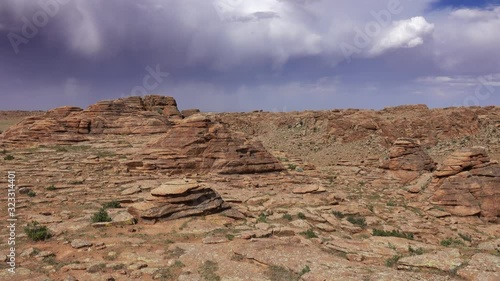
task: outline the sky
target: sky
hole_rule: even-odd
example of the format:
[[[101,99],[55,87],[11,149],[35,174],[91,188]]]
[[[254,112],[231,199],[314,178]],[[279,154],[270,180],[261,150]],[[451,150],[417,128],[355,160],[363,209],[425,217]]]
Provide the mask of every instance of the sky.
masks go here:
[[[425,104],[432,107],[500,105],[500,0],[461,1],[443,0],[360,0],[353,1],[321,0],[31,0],[1,0],[0,5],[0,110],[45,110],[66,105],[85,107],[101,100],[156,94],[176,97],[180,109],[198,108],[204,111],[228,111],[233,112],[257,110],[276,111],[317,110],[344,108],[364,108],[375,109],[406,104]]]

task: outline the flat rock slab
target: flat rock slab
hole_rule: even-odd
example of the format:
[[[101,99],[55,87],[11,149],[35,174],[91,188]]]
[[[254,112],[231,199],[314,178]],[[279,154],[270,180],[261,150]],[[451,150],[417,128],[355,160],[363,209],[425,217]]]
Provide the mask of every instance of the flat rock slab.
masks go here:
[[[76,239],[71,242],[71,246],[76,249],[78,249],[86,247],[90,247],[94,244],[88,241],[79,239]]]
[[[167,184],[162,184],[160,187],[156,188],[151,191],[151,195],[155,196],[159,196],[178,195],[183,194],[191,190],[198,188],[199,186],[198,184],[190,183],[179,184],[165,183]]]
[[[473,256],[466,267],[463,268],[458,271],[458,275],[462,277],[467,280],[488,281],[495,281],[500,280],[500,257],[484,253],[480,253]]]
[[[135,194],[141,192],[141,189],[138,187],[132,187],[127,189],[126,189],[121,192],[122,195],[130,195]]]
[[[292,193],[297,194],[318,193],[325,192],[326,190],[326,189],[318,185],[306,185],[294,189],[292,192]]]
[[[398,261],[398,269],[409,269],[420,268],[437,269],[443,271],[449,271],[453,270],[462,265],[464,261],[461,257],[460,253],[458,249],[449,249],[443,251],[415,256],[407,257],[403,258]]]

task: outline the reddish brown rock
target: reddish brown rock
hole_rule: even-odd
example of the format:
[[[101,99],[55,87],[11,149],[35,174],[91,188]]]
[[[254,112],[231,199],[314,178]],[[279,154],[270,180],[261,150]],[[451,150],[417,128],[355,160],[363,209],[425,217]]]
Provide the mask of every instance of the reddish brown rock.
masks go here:
[[[170,171],[175,173],[196,172],[214,172],[222,174],[236,174],[270,172],[279,171],[284,169],[280,162],[273,156],[265,150],[261,143],[249,140],[241,134],[233,132],[224,124],[212,120],[208,117],[203,115],[195,115],[181,121],[166,133],[162,138],[136,157],[137,159],[126,164],[133,169]]]
[[[424,173],[435,170],[435,164],[433,160],[421,146],[419,140],[408,138],[401,138],[397,140],[389,150],[389,156],[387,160],[382,161],[380,167],[387,170],[390,177],[397,180],[403,184],[407,184],[417,179]]]
[[[137,220],[154,221],[163,221],[198,215],[204,215],[223,211],[229,208],[217,192],[211,188],[202,186],[192,182],[173,181],[168,182],[157,188],[151,191],[151,195],[147,197],[144,202],[135,203],[129,206],[129,211]]]
[[[108,134],[126,135],[133,134],[154,134],[166,132],[170,126],[169,117],[181,118],[174,99],[170,97],[151,95],[143,98],[139,97],[130,97],[116,100],[102,101],[92,105],[84,110],[77,107],[62,107],[51,110],[44,114],[27,118],[18,124],[8,129],[2,136],[4,142],[21,144],[26,143],[44,143],[48,142],[65,143],[84,141],[95,135]]]
[[[450,214],[458,216],[470,216],[477,215],[482,217],[489,221],[497,221],[500,216],[500,182],[500,165],[496,162],[490,161],[485,149],[481,147],[476,147],[452,153],[435,172],[435,179],[431,187],[436,190],[432,198],[432,203],[438,205],[443,206]]]
[[[465,170],[469,170],[482,167],[490,164],[490,159],[484,147],[474,147],[472,148],[455,152],[451,154],[448,158],[446,158],[435,174],[436,177],[443,177],[448,176],[455,175]]]
[[[198,113],[200,113],[200,110],[198,109],[188,109],[186,110],[182,110],[181,113],[184,118],[186,118]]]
[[[423,150],[421,146],[419,141],[415,139],[405,138],[399,138],[389,150],[389,159],[383,162],[381,166],[382,168],[390,170],[425,171],[430,171],[434,170],[435,164],[431,157]]]

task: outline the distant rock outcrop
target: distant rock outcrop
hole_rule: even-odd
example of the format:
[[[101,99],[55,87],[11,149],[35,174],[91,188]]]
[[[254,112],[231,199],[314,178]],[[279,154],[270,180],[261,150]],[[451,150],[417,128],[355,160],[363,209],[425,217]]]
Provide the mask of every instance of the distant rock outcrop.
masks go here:
[[[200,186],[198,183],[181,180],[178,180],[165,183],[159,187],[151,191],[149,196],[142,202],[132,204],[128,209],[131,214],[139,220],[150,222],[163,221],[198,215],[210,214],[222,211],[229,208],[217,192],[209,187]]]
[[[489,221],[498,221],[500,214],[500,172],[500,165],[495,161],[491,161],[484,147],[474,147],[452,153],[439,167],[435,173],[433,182],[430,187],[436,190],[431,200],[433,204],[442,206],[447,211],[453,215],[460,216],[472,216],[477,215],[484,218]]]
[[[131,169],[146,170],[160,170],[174,173],[197,172],[214,172],[222,174],[236,174],[270,172],[280,171],[284,169],[280,162],[266,150],[260,142],[251,141],[241,134],[231,131],[225,124],[212,120],[207,116],[199,114],[189,117],[177,123],[163,137],[136,156],[134,161],[130,161],[125,164]]]
[[[382,168],[392,170],[422,171],[430,171],[434,170],[436,165],[430,156],[422,148],[419,141],[415,139],[405,138],[399,138],[389,150],[389,159],[383,162],[381,166]]]
[[[380,167],[387,170],[391,171],[394,177],[399,178],[402,182],[407,183],[415,179],[423,173],[432,171],[435,169],[436,165],[433,160],[421,146],[419,140],[408,138],[401,138],[397,140],[389,150],[389,158],[381,163]]]
[[[4,142],[19,144],[26,143],[44,143],[48,142],[61,143],[77,142],[87,140],[89,136],[103,134],[153,134],[166,132],[170,126],[169,118],[182,118],[175,101],[172,97],[152,95],[143,97],[130,97],[116,100],[102,101],[90,106],[86,110],[76,107],[62,107],[51,110],[41,115],[29,117],[6,131],[1,136]]]

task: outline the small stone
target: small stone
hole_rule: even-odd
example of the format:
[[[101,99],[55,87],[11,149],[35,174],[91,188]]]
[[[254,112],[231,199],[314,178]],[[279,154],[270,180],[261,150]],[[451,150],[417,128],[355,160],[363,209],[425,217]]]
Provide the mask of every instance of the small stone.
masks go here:
[[[65,281],[78,281],[78,279],[73,276],[69,275],[67,276],[62,280]]]
[[[102,271],[105,267],[106,269],[106,264],[102,263],[98,263],[100,264],[96,264],[89,266],[91,267],[88,267],[86,271],[90,273],[96,273]]]
[[[297,194],[304,194],[316,192],[321,192],[326,190],[322,189],[321,190],[323,191],[320,191],[320,186],[318,185],[306,185],[294,189],[292,192],[292,193]]]
[[[226,238],[222,237],[206,237],[201,241],[205,244],[216,244],[225,243],[229,241]]]
[[[30,257],[35,255],[37,251],[33,248],[29,248],[27,249],[21,253],[20,257]]]
[[[84,248],[85,247],[91,247],[93,244],[91,242],[79,239],[76,239],[71,242],[71,246],[76,249]]]
[[[141,189],[138,187],[133,187],[126,189],[121,192],[122,195],[131,195],[141,192]]]
[[[134,270],[139,270],[143,268],[145,268],[149,265],[143,262],[139,262],[141,263],[136,263],[128,266],[128,269],[131,270],[136,271]]]

